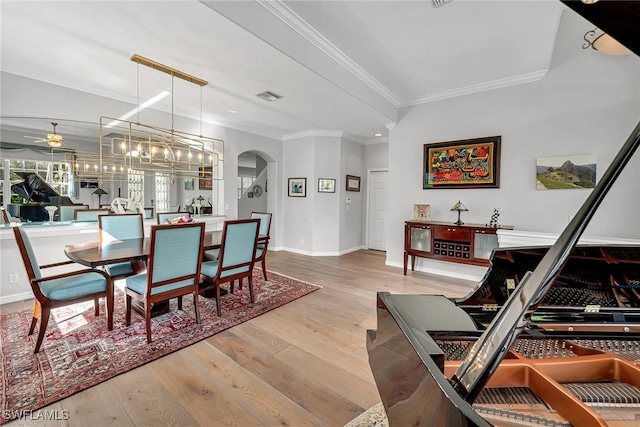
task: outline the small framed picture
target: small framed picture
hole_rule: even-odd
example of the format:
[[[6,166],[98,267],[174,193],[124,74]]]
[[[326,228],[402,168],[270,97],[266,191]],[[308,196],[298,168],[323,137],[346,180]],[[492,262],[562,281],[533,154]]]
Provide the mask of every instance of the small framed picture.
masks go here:
[[[288,197],[306,197],[306,178],[288,178]]]
[[[414,207],[414,220],[419,221],[431,222],[430,211],[430,205],[426,204],[415,204]]]
[[[331,179],[319,178],[318,183],[318,192],[323,193],[335,193],[335,185],[336,181],[335,179]]]
[[[185,190],[190,191],[194,190],[194,179],[192,178],[190,179],[186,179],[184,183]]]
[[[360,190],[360,184],[361,178],[357,176],[347,175],[346,178],[346,191],[354,191],[359,192]]]

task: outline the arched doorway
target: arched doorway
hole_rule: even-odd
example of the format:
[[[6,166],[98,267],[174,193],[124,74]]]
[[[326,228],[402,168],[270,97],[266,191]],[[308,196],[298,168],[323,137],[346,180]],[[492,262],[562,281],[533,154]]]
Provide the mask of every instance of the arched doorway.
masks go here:
[[[238,155],[238,170],[237,174],[238,184],[238,190],[237,194],[238,202],[238,218],[248,218],[253,211],[260,212],[268,212],[267,188],[268,184],[268,162],[260,153],[253,151],[247,151]]]

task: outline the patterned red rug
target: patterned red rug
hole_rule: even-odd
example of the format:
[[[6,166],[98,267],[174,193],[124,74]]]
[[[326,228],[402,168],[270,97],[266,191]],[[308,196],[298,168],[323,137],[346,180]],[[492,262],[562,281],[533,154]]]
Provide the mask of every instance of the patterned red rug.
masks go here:
[[[132,313],[132,326],[126,328],[124,320],[124,294],[117,289],[114,315],[114,330],[107,331],[104,302],[102,302],[100,316],[94,317],[93,302],[60,308],[53,311],[41,350],[37,355],[32,354],[38,330],[31,336],[26,337],[32,316],[32,310],[0,315],[0,339],[2,386],[2,411],[0,415],[0,424],[19,417],[173,352],[288,303],[321,287],[268,271],[268,281],[262,280],[262,270],[255,268],[253,280],[256,303],[250,304],[247,286],[221,298],[222,306],[222,318],[216,315],[215,299],[199,298],[202,323],[196,324],[192,296],[183,297],[183,310],[177,311],[177,299],[171,300],[169,313],[154,318],[152,324],[152,344],[147,344],[144,322],[141,316]]]

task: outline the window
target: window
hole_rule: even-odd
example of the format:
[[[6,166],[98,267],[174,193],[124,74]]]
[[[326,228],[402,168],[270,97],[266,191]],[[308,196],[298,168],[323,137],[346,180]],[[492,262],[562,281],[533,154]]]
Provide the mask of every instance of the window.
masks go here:
[[[251,186],[255,180],[257,178],[254,176],[238,176],[238,199],[241,199],[242,197],[248,190]]]
[[[155,206],[156,212],[169,212],[170,198],[170,177],[163,173],[155,172],[155,182],[156,202]]]
[[[144,201],[144,173],[145,172],[131,169],[128,169],[128,199],[134,199],[136,195],[140,195],[142,200]]]

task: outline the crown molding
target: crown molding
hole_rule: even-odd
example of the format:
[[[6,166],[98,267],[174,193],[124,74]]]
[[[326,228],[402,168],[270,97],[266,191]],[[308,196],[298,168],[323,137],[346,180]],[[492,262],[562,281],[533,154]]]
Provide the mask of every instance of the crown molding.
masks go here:
[[[491,81],[469,86],[458,88],[429,95],[410,101],[402,102],[399,107],[401,108],[418,105],[441,100],[468,95],[476,93],[498,89],[537,81],[541,80],[547,73],[549,69],[546,69],[510,77]]]
[[[370,138],[365,140],[363,144],[364,145],[372,145],[389,143],[389,138],[387,137],[377,137],[375,138]]]
[[[257,2],[279,19],[303,37],[322,52],[393,105],[397,109],[400,105],[400,99],[361,67],[348,56],[305,21],[291,9],[282,0],[257,0]]]
[[[339,138],[347,140],[356,143],[361,144],[365,144],[365,140],[354,135],[341,131],[315,130],[309,130],[300,132],[288,134],[282,136],[282,141],[289,141],[309,137],[328,137]]]

